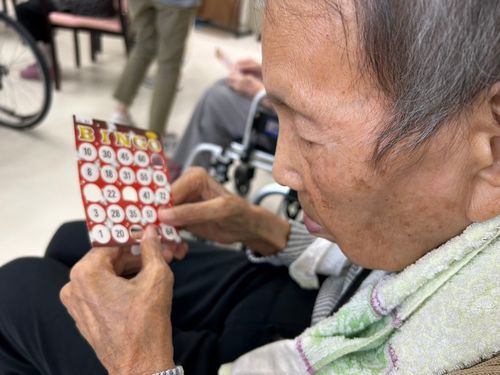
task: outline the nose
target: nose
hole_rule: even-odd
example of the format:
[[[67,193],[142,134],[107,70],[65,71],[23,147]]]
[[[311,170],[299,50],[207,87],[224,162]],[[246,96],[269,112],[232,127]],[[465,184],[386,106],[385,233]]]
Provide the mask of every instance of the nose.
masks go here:
[[[273,166],[273,177],[279,184],[290,187],[290,188],[299,192],[303,190],[303,182],[300,171],[301,171],[301,158],[296,139],[291,128],[285,125],[280,122],[279,134],[277,144]]]

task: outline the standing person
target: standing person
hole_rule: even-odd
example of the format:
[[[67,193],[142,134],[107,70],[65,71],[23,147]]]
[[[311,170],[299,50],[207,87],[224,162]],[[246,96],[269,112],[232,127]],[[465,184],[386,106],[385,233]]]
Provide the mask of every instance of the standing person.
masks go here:
[[[156,56],[158,61],[158,67],[150,110],[149,128],[161,134],[164,130],[175,95],[188,32],[194,16],[194,10],[199,4],[199,0],[129,0],[129,7],[132,18],[132,26],[136,34],[136,42],[114,93],[114,97],[117,101],[116,110],[112,117],[111,121],[129,125],[133,124],[129,109],[152,61]]]

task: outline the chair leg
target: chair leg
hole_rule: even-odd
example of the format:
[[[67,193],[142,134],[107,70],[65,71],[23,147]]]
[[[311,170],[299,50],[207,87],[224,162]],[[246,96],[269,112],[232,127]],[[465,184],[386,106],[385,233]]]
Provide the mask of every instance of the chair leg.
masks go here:
[[[78,34],[78,30],[74,28],[73,33],[74,40],[75,56],[76,66],[79,68],[81,66],[80,53],[79,43]]]
[[[91,31],[90,34],[90,45],[91,59],[93,63],[97,60],[97,54],[102,52],[102,50],[101,33],[97,31]]]
[[[90,32],[90,54],[91,60],[92,62],[96,62],[97,49],[96,42],[96,36],[95,32]]]
[[[54,32],[52,28],[51,27],[49,35],[50,39],[49,44],[50,48],[52,69],[54,73],[54,82],[56,90],[59,91],[61,90],[61,72],[60,67],[57,56],[57,50],[54,36]]]
[[[102,34],[100,32],[96,32],[96,41],[97,51],[98,53],[102,53]]]

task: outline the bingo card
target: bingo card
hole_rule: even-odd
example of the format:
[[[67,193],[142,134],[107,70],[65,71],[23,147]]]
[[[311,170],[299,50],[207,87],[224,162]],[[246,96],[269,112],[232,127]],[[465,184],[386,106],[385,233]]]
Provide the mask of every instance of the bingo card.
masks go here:
[[[93,246],[107,246],[135,244],[139,242],[133,235],[141,232],[147,225],[154,224],[158,226],[164,240],[180,242],[180,238],[175,228],[160,223],[158,217],[158,209],[162,206],[172,207],[172,201],[170,193],[169,174],[161,140],[157,133],[103,121],[74,117],[74,127],[77,152],[80,187],[90,239]]]

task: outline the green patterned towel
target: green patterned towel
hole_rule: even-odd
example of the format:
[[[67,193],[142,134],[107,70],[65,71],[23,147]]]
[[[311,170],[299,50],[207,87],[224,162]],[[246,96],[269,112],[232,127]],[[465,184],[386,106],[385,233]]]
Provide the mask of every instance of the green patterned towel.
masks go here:
[[[401,272],[388,277],[360,291],[334,315],[309,328],[295,340],[295,347],[310,374],[435,374],[440,374],[467,366],[493,355],[500,350],[500,332],[498,318],[500,306],[500,217],[485,222],[471,225],[464,232],[428,254]]]

